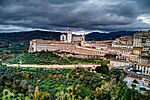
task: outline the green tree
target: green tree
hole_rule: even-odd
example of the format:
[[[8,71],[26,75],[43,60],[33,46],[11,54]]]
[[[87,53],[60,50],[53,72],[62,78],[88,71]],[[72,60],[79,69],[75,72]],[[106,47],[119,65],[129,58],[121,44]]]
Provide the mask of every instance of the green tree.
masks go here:
[[[107,65],[106,64],[102,64],[100,67],[96,67],[96,69],[95,69],[97,73],[108,74],[109,74],[109,69]]]

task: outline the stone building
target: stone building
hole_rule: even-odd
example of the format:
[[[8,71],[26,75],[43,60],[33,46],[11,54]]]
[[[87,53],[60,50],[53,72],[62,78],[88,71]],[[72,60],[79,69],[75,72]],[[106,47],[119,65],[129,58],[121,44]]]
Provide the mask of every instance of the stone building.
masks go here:
[[[60,35],[60,40],[61,42],[72,43],[79,43],[83,41],[85,41],[85,35],[78,35],[72,34],[72,32],[71,28],[68,28],[66,33],[62,33],[61,37]]]
[[[148,32],[139,32],[134,34],[134,38],[133,47],[142,47],[143,48],[143,52],[150,53],[150,31],[146,31]]]
[[[138,59],[138,63],[141,64],[150,64],[150,56],[140,55]]]
[[[133,37],[129,36],[123,36],[119,38],[118,38],[114,41],[112,43],[112,47],[126,48],[133,48]]]
[[[143,47],[134,47],[133,50],[133,54],[137,55],[141,55],[143,50]]]
[[[117,43],[120,44],[124,45],[128,45],[132,46],[133,44],[133,37],[129,36],[123,36],[121,37],[116,39]]]
[[[129,61],[131,62],[135,62],[136,64],[139,60],[139,55],[131,54],[129,56]]]
[[[138,62],[140,64],[149,64],[150,62],[150,31],[145,31],[147,32],[138,32],[134,34],[133,49],[133,54],[135,55],[139,55],[137,63]]]
[[[92,48],[88,48],[76,45],[76,44],[69,43],[65,43],[57,41],[43,40],[34,40],[30,41],[30,43],[29,52],[34,52],[49,51],[54,51],[63,52],[67,52],[77,54],[91,55],[104,56],[105,52],[104,54],[105,51],[100,51]]]
[[[66,33],[63,33],[60,37],[60,41],[43,40],[41,39],[35,39],[31,41],[30,42],[30,46],[28,51],[30,52],[34,52],[49,51],[67,52],[75,54],[88,55],[104,56],[105,55],[105,51],[101,51],[94,48],[91,48],[90,45],[91,47],[90,43],[89,46],[90,47],[86,47],[82,45],[86,44],[83,42],[87,42],[85,40],[85,36],[83,35],[76,35],[72,34],[72,32],[70,28],[68,28]]]

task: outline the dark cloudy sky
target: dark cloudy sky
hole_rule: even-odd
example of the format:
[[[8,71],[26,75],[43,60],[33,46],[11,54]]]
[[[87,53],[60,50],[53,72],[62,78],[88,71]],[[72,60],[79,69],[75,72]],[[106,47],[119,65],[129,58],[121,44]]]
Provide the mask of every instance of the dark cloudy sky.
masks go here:
[[[94,30],[101,31],[109,31],[130,30],[145,30],[150,29],[150,0],[0,0],[0,31],[2,32],[19,31],[26,31],[35,29],[50,30],[56,30],[61,31],[65,29],[69,26],[72,27],[76,31],[96,31]]]

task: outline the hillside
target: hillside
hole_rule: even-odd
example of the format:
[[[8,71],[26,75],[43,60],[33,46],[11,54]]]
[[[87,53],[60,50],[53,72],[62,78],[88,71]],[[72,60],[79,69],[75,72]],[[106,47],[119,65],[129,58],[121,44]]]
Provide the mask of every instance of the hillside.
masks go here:
[[[59,32],[55,32],[45,31],[35,30],[37,31],[33,31],[21,32],[7,33],[0,33],[0,39],[14,41],[28,41],[34,39],[46,39],[59,40],[61,33]]]
[[[104,33],[94,32],[90,33],[86,35],[86,40],[91,40],[89,41],[96,40],[113,40],[122,36],[133,36],[135,32],[136,33],[138,31],[119,31],[117,32]]]
[[[55,40],[59,40],[60,38],[61,33],[59,32],[43,31],[37,30],[35,31],[20,32],[8,33],[0,33],[0,41],[1,39],[3,40],[18,41],[29,41],[33,39],[48,39]],[[87,41],[90,40],[90,41],[95,40],[109,40],[117,38],[121,36],[133,36],[133,34],[137,31],[120,31],[116,32],[105,33],[93,32],[86,35],[86,39]]]

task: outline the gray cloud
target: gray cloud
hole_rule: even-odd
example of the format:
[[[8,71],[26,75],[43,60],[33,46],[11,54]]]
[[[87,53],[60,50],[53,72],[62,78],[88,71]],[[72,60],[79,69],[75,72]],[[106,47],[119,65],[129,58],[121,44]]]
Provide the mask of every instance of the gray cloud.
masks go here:
[[[77,30],[93,30],[108,31],[127,30],[148,29],[150,26],[148,23],[144,23],[144,21],[138,19],[138,17],[146,16],[150,16],[150,11],[149,13],[150,5],[150,1],[148,0],[0,0],[0,25],[9,25],[21,27],[26,27],[32,29],[36,28],[37,29],[48,29],[53,30],[51,29],[62,30],[68,26],[72,27]],[[0,27],[1,31],[3,27]],[[25,29],[27,28],[23,28],[21,29]]]

